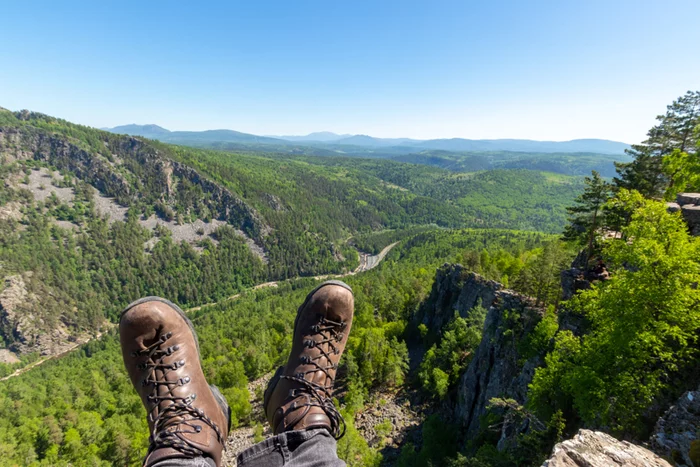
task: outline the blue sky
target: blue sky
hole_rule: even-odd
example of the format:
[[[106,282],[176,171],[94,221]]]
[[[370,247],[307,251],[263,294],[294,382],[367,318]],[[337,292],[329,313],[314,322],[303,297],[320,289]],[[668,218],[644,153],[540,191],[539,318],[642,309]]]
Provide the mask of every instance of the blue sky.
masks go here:
[[[593,137],[638,143],[668,103],[688,90],[700,89],[700,4],[697,0],[575,1],[375,1],[135,2],[37,2],[29,0],[4,2],[0,15],[0,106],[15,110],[28,108],[96,127],[133,123],[157,123],[171,130],[228,128],[258,134],[300,134],[323,130],[388,137],[520,138],[558,140]]]

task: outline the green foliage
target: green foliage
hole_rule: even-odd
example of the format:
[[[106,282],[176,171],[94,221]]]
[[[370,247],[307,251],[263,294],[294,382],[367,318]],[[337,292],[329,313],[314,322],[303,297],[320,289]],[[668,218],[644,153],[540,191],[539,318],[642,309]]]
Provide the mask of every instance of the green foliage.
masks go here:
[[[440,399],[445,399],[449,389],[455,385],[459,377],[471,360],[471,355],[478,346],[481,340],[483,326],[487,311],[480,305],[470,310],[468,316],[462,319],[457,312],[453,319],[445,327],[438,343],[432,346],[427,352],[420,365],[418,375],[422,390],[428,395]]]
[[[354,426],[352,414],[342,411],[341,412],[346,421],[346,431],[345,436],[338,441],[337,448],[338,456],[346,462],[349,467],[377,467],[381,464],[382,457],[380,453],[369,447],[366,441],[357,431]]]
[[[698,333],[700,326],[699,292],[695,286],[700,280],[700,240],[689,236],[685,225],[678,214],[669,214],[663,203],[643,199],[639,193],[620,190],[618,203],[638,206],[623,234],[632,241],[614,240],[605,245],[603,252],[613,268],[612,279],[594,285],[592,289],[580,293],[567,304],[571,309],[586,316],[592,331],[580,340],[566,331],[557,335],[554,349],[546,358],[546,366],[537,370],[531,388],[531,401],[541,414],[560,409],[566,413],[572,406],[578,416],[587,424],[608,427],[616,432],[638,434],[644,430],[643,417],[646,409],[666,391],[678,391],[676,385],[692,372],[698,356]]]
[[[543,248],[531,251],[517,276],[509,276],[513,278],[511,282],[512,287],[525,294],[534,298],[538,306],[557,305],[561,295],[561,271],[567,268],[571,262],[573,255],[568,245],[558,241],[553,241],[545,244]]]
[[[672,180],[669,175],[673,176],[676,171],[666,172],[663,166],[663,158],[675,151],[684,152],[690,154],[695,152],[700,139],[700,134],[696,129],[700,123],[700,91],[688,91],[685,95],[680,97],[667,107],[666,113],[657,117],[659,123],[648,131],[648,138],[641,145],[633,145],[628,154],[635,158],[632,162],[616,164],[618,173],[618,177],[614,180],[616,187],[639,191],[644,197],[661,198]]]
[[[677,149],[662,157],[662,168],[664,175],[669,179],[669,185],[665,192],[664,199],[671,201],[675,200],[677,194],[683,192],[695,192],[700,191],[700,153],[687,153]],[[697,130],[700,131],[700,125]]]
[[[424,422],[422,426],[422,434],[423,444],[420,450],[416,451],[415,446],[409,443],[404,446],[397,461],[397,467],[442,466],[440,465],[446,465],[450,458],[456,456],[458,448],[459,430],[459,426],[442,419],[439,415],[435,414],[428,417]]]
[[[124,370],[116,335],[110,334],[65,357],[49,362],[0,384],[0,451],[11,464],[25,465],[25,459],[35,459],[38,465],[60,465],[57,459],[73,458],[75,464],[82,465],[97,460],[115,465],[139,465],[149,442],[145,411]],[[355,293],[356,312],[351,339],[342,361],[347,368],[348,395],[341,401],[347,414],[362,407],[368,388],[384,384],[399,384],[405,378],[407,355],[403,336],[405,324],[431,290],[436,267],[470,250],[490,245],[517,252],[535,248],[551,238],[540,234],[482,230],[440,231],[422,233],[399,244],[375,270],[347,278]],[[247,292],[237,299],[225,301],[189,313],[198,333],[204,371],[208,381],[219,386],[232,407],[234,424],[249,424],[250,407],[246,381],[266,374],[286,359],[289,350],[296,308],[316,282],[311,279],[279,283],[279,287]],[[352,465],[376,465],[380,456],[352,429],[339,450]],[[380,345],[373,345],[370,336],[379,336]],[[110,230],[105,224],[102,228],[106,235]]]
[[[586,177],[585,180],[586,187],[583,193],[576,198],[576,204],[568,208],[569,218],[569,223],[566,228],[563,235],[565,239],[574,241],[582,245],[587,245],[589,256],[592,251],[594,238],[597,230],[602,223],[602,208],[609,198],[612,190],[611,185],[604,181],[597,172],[593,171],[591,177]]]

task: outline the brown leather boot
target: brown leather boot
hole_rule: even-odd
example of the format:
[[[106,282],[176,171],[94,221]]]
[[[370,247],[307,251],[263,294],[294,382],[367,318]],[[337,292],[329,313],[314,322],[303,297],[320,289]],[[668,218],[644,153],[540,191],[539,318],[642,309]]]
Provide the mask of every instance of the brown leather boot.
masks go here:
[[[224,398],[216,387],[207,384],[201,367],[197,337],[191,323],[182,310],[173,303],[159,297],[146,297],[131,304],[123,311],[120,320],[120,338],[124,363],[133,384],[139,394],[148,413],[148,421],[151,434],[149,451],[143,465],[147,467],[160,460],[178,458],[210,457],[219,465],[229,428],[230,410]]]
[[[264,395],[264,409],[274,434],[294,430],[302,430],[321,427],[325,428],[337,439],[343,436],[345,431],[345,423],[332,401],[333,387],[338,364],[346,344],[351,327],[354,308],[354,300],[351,288],[341,281],[329,281],[322,284],[310,293],[298,310],[295,323],[292,349],[286,366],[280,367],[268,385]]]

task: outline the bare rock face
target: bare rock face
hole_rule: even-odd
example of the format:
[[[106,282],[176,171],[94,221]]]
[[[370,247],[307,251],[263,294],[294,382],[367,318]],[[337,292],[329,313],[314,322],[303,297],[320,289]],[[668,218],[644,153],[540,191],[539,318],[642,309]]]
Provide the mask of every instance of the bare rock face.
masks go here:
[[[680,207],[681,212],[684,219],[688,225],[691,235],[700,236],[700,193],[678,193],[676,202]]]
[[[19,363],[20,361],[16,354],[7,349],[0,349],[0,363],[10,364]]]
[[[521,404],[525,402],[528,386],[534,375],[535,368],[541,364],[543,356],[539,355],[527,358],[519,354],[519,345],[543,318],[544,310],[535,306],[530,298],[506,289],[500,284],[468,271],[463,266],[446,264],[439,269],[429,298],[417,313],[415,320],[426,325],[433,331],[438,331],[454,317],[455,312],[464,317],[468,316],[471,310],[479,304],[487,309],[482,340],[458,386],[458,403],[457,412],[468,432],[467,437],[479,431],[481,417],[485,414],[491,398],[511,398]]]
[[[429,329],[438,331],[452,319],[456,310],[462,317],[466,317],[469,311],[480,303],[486,308],[496,299],[496,293],[504,287],[497,282],[486,279],[465,269],[461,264],[446,264],[438,269],[432,291],[426,302],[421,306],[415,318],[418,322],[426,325]]]
[[[43,355],[54,355],[62,352],[73,345],[74,338],[65,325],[61,322],[47,324],[44,319],[36,315],[34,311],[43,308],[38,297],[29,291],[25,281],[31,277],[31,273],[25,273],[25,277],[18,275],[6,277],[4,283],[5,287],[0,294],[0,331],[6,337],[11,337],[12,344],[11,348],[19,353],[26,353],[36,351]]]
[[[695,467],[690,457],[691,444],[698,443],[700,432],[700,388],[696,391],[689,391],[683,394],[679,399],[658,421],[650,441],[651,448],[657,453],[674,461],[679,466]]]
[[[542,364],[544,355],[537,355],[527,358],[520,354],[519,344],[527,339],[544,315],[544,310],[535,306],[532,299],[509,290],[499,289],[494,291],[494,300],[482,303],[488,310],[484,325],[482,340],[459,384],[458,390],[459,400],[457,410],[470,436],[476,434],[480,428],[481,417],[486,414],[489,403],[492,398],[510,398],[521,404],[525,403],[529,384],[534,376],[535,369]],[[465,287],[478,287],[470,293],[486,297],[488,292],[479,289],[478,285],[488,288],[488,284],[474,280]]]
[[[203,177],[194,169],[178,162],[170,160],[166,156],[137,138],[111,135],[104,141],[104,150],[99,153],[92,148],[87,150],[75,145],[66,138],[40,129],[28,126],[23,128],[0,127],[0,160],[11,161],[29,159],[47,162],[59,168],[71,171],[76,177],[89,183],[105,196],[113,198],[122,206],[129,206],[141,196],[139,192],[120,171],[115,169],[118,164],[129,169],[137,179],[146,181],[152,196],[157,196],[166,201],[176,193],[178,183],[182,181],[199,187],[209,210],[220,220],[224,220],[243,231],[258,243],[270,233],[270,228],[258,212],[233,192]]]
[[[604,433],[581,429],[574,438],[557,444],[554,448],[551,457],[543,463],[542,467],[608,467],[612,466],[629,467],[671,467],[671,464],[645,448],[632,444],[626,441],[619,441]]]

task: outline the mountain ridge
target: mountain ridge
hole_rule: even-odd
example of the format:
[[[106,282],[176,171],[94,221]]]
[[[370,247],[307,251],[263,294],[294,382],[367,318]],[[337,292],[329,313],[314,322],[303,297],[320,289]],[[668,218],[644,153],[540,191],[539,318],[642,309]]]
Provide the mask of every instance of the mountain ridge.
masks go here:
[[[302,144],[314,147],[319,145],[331,149],[340,150],[339,146],[354,146],[364,148],[391,148],[408,153],[423,149],[454,151],[491,151],[544,152],[548,153],[561,152],[573,153],[584,152],[603,154],[623,154],[631,145],[622,142],[595,138],[583,138],[564,141],[546,141],[508,138],[500,139],[487,139],[445,138],[422,140],[407,138],[380,138],[362,134],[350,135],[323,131],[311,133],[307,135],[271,136],[262,136],[233,130],[221,129],[198,131],[170,131],[155,124],[138,125],[129,124],[110,128],[102,128],[106,131],[145,137],[171,143],[195,142],[204,143],[235,143],[290,146]]]

